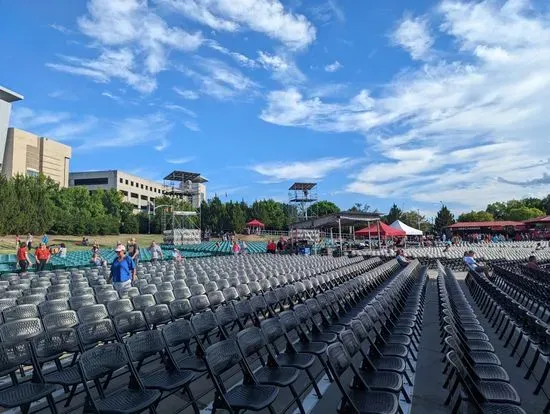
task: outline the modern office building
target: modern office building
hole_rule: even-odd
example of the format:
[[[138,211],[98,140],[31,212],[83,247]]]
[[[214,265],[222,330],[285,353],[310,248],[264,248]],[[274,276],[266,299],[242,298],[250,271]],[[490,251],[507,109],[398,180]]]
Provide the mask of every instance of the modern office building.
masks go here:
[[[29,132],[14,128],[8,128],[2,166],[2,174],[7,177],[12,177],[16,175],[37,175],[40,173],[52,179],[62,187],[67,187],[69,179],[69,166],[72,153],[71,147],[48,138],[39,136]]]
[[[83,186],[91,191],[101,189],[107,190],[112,189],[122,192],[125,201],[131,203],[136,210],[147,211],[148,208],[153,208],[156,198],[163,195],[168,188],[157,182],[139,177],[119,170],[107,170],[104,171],[71,172],[69,175],[69,186]]]

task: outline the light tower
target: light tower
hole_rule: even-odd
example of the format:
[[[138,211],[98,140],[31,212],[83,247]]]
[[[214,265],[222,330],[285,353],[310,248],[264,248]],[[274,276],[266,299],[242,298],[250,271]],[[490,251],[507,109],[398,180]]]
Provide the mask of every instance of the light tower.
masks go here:
[[[295,206],[296,210],[296,222],[302,221],[316,216],[315,212],[308,213],[309,207],[318,200],[317,193],[317,183],[313,183],[295,182],[289,189],[289,204]]]

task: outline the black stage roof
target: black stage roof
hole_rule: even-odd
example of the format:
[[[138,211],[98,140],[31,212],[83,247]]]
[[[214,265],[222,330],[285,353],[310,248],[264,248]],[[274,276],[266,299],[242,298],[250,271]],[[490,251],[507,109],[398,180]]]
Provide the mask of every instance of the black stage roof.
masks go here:
[[[200,175],[200,173],[188,172],[184,171],[174,170],[168,175],[163,179],[170,181],[178,181],[183,182],[190,181],[193,183],[204,183],[208,181],[208,180]]]
[[[308,191],[314,188],[317,184],[315,183],[303,183],[295,182],[289,189],[289,190],[298,191]]]
[[[298,223],[290,224],[291,229],[311,229],[334,228],[338,227],[340,221],[341,226],[361,226],[366,227],[373,222],[379,221],[382,214],[380,213],[344,212],[340,212],[321,217],[309,219]]]

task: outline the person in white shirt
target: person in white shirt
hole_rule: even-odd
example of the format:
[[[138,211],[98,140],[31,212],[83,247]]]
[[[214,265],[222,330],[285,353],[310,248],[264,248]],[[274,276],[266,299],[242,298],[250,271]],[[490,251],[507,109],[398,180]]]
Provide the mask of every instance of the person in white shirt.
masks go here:
[[[491,277],[488,267],[486,266],[482,263],[478,263],[475,259],[474,257],[475,253],[474,251],[470,251],[466,252],[463,259],[469,269],[479,273],[484,273],[487,278]]]
[[[403,267],[406,267],[410,262],[410,260],[406,258],[405,254],[403,249],[399,249],[397,252],[396,260],[397,260],[399,264]]]

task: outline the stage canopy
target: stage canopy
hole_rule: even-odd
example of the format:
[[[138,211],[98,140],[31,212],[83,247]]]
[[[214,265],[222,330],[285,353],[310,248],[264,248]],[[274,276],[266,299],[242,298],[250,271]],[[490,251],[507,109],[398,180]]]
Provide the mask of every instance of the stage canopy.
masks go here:
[[[408,225],[399,220],[395,220],[391,225],[392,228],[404,231],[405,232],[407,236],[422,236],[423,232]]]
[[[265,227],[265,225],[263,223],[256,219],[254,219],[247,223],[246,222],[246,226],[249,227]]]
[[[391,227],[384,223],[380,221],[380,236],[385,238],[386,237],[404,237],[407,235],[405,231]],[[368,236],[370,233],[370,236],[378,236],[378,227],[376,223],[368,227],[364,228],[355,232],[355,236]]]

